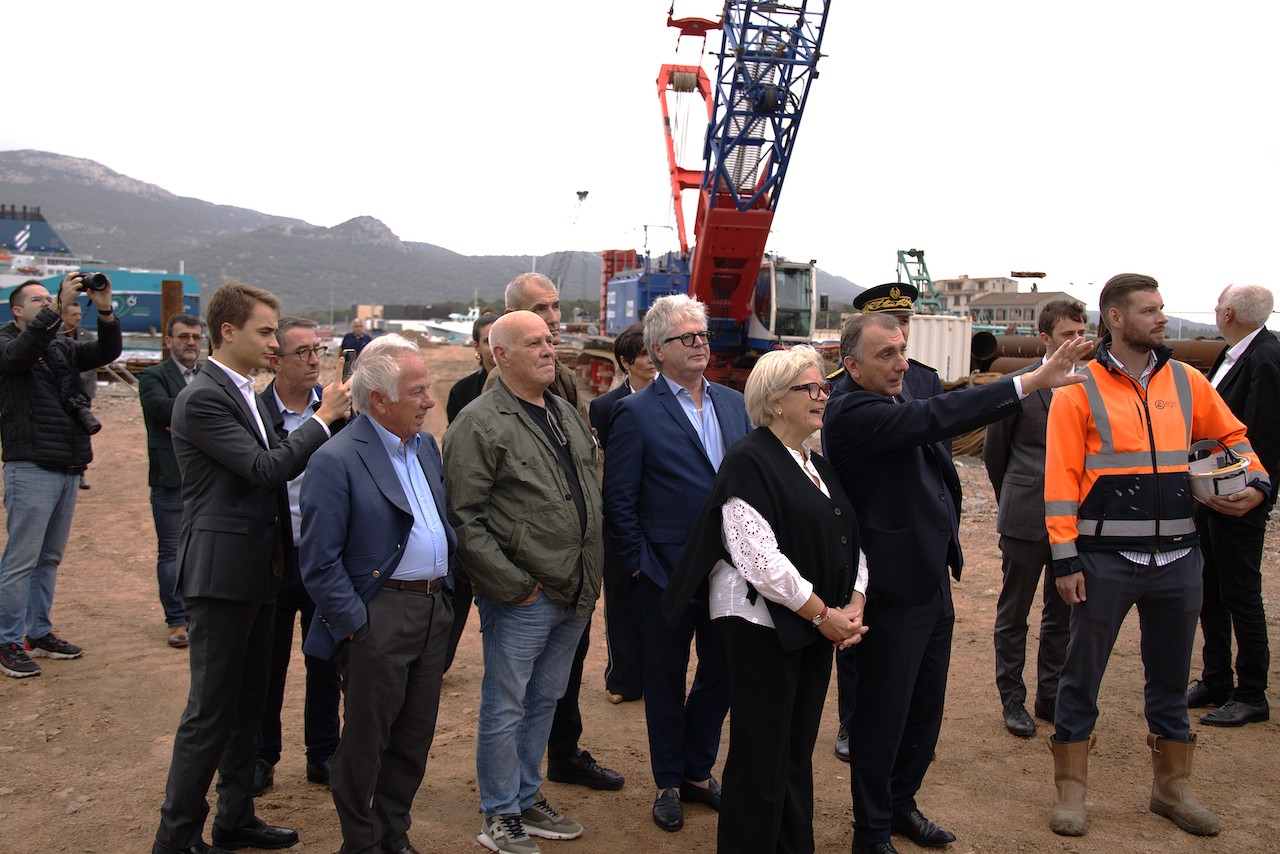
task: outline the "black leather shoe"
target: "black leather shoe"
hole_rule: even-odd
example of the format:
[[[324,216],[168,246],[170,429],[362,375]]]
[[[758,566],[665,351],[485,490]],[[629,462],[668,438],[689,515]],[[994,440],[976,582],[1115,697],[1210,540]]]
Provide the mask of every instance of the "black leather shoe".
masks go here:
[[[394,849],[383,849],[384,854],[422,854],[410,843],[406,843],[405,847]]]
[[[1214,711],[1200,717],[1200,723],[1211,726],[1226,727],[1239,727],[1248,723],[1269,721],[1269,705],[1265,699],[1260,703],[1248,703],[1235,700],[1230,700]]]
[[[211,846],[201,841],[199,841],[190,847],[181,849],[169,847],[157,842],[153,844],[152,854],[230,854],[225,849]]]
[[[1187,693],[1187,708],[1203,708],[1211,706],[1222,706],[1230,700],[1231,686],[1220,688],[1212,686],[1201,680],[1196,680]]]
[[[253,796],[256,797],[262,796],[274,783],[274,765],[263,759],[259,759],[255,761],[253,782]]]
[[[306,766],[306,778],[309,782],[320,785],[326,786],[330,786],[331,766],[331,760],[327,759],[318,762],[308,762]]]
[[[686,781],[680,786],[680,795],[682,802],[694,801],[706,804],[718,812],[720,808],[722,788],[720,784],[711,776],[705,789]]]
[[[1036,718],[1049,723],[1054,723],[1056,710],[1056,701],[1037,698],[1034,704],[1034,714]]]
[[[269,825],[259,818],[255,818],[253,824],[232,830],[225,830],[214,824],[212,835],[215,845],[231,850],[242,848],[278,849],[290,847],[298,843],[299,839],[297,832],[291,829]]]
[[[1037,727],[1034,721],[1021,703],[1011,702],[1004,705],[1004,723],[1006,728],[1012,735],[1022,738],[1029,738],[1035,735]]]
[[[905,835],[917,845],[923,847],[941,847],[955,841],[955,835],[927,820],[918,809],[912,809],[893,816],[891,826],[893,832]]]
[[[836,758],[843,762],[848,763],[851,761],[850,754],[849,736],[847,728],[841,724],[835,741],[834,752]]]
[[[887,841],[881,842],[865,842],[859,839],[855,834],[853,845],[853,854],[898,854],[898,852],[891,842]]]
[[[626,779],[616,772],[599,765],[588,751],[580,749],[572,758],[564,760],[548,760],[547,779],[560,783],[583,786],[596,790],[614,791],[622,788]]]
[[[655,824],[665,831],[675,832],[681,829],[684,822],[679,790],[675,788],[667,788],[660,791],[654,802],[652,814]]]

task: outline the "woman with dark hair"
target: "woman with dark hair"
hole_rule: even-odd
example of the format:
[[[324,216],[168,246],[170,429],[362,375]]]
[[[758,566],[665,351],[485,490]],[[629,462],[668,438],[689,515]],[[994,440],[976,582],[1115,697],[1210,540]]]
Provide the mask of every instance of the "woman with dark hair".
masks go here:
[[[604,674],[607,698],[613,703],[639,700],[643,695],[643,640],[636,594],[636,579],[623,570],[606,535],[604,547],[603,582],[605,592],[604,605],[607,647],[607,662]],[[607,453],[610,420],[615,406],[629,395],[643,390],[656,378],[657,370],[644,343],[643,323],[631,324],[614,341],[614,358],[624,378],[621,385],[592,401],[589,408],[590,423],[601,449]]]
[[[498,315],[486,314],[476,319],[473,325],[472,342],[479,368],[476,372],[456,381],[449,394],[446,406],[447,421],[451,423],[466,405],[478,397],[482,391],[488,374],[493,368],[495,364],[489,345],[488,336],[488,327],[498,319]]]
[[[862,638],[867,571],[859,550],[856,514],[832,467],[805,440],[820,427],[830,388],[821,356],[810,346],[766,353],[753,368],[745,388],[745,405],[755,429],[729,450],[662,600],[668,620],[682,613],[692,598],[705,598],[729,670],[731,721],[718,828],[718,852],[813,852],[813,752],[829,682],[834,648],[851,646]]]

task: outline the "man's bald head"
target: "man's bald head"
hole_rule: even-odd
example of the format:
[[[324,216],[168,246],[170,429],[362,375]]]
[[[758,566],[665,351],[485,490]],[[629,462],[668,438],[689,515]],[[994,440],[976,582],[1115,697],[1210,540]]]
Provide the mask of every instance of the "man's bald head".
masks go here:
[[[535,313],[520,310],[503,315],[489,329],[489,340],[494,358],[501,371],[502,380],[518,397],[533,402],[541,399],[542,394],[555,378],[555,354],[552,337],[546,323]]]

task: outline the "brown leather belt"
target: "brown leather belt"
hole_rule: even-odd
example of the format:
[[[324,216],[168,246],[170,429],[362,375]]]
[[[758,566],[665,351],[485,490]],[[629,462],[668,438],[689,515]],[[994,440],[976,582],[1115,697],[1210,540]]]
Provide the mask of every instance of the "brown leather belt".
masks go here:
[[[383,588],[428,595],[440,592],[446,586],[444,577],[431,580],[409,581],[403,581],[395,579],[389,579],[383,583]]]

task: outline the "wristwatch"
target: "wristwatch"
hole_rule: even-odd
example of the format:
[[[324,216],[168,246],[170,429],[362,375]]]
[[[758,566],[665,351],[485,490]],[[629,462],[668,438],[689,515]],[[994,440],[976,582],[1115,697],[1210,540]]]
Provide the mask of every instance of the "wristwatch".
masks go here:
[[[811,622],[814,627],[818,627],[829,618],[829,608],[825,604],[822,611],[818,614],[811,618]]]

